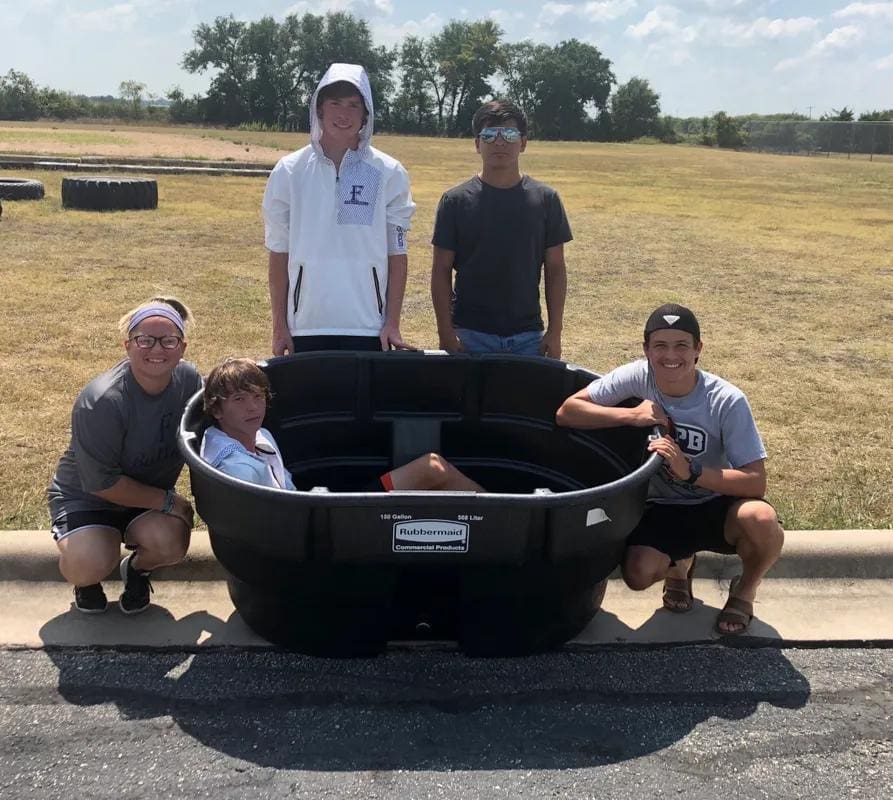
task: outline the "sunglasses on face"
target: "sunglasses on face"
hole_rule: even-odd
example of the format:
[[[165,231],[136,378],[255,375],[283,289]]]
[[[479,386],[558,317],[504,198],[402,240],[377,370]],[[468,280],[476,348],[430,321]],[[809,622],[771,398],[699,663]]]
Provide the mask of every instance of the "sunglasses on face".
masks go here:
[[[519,129],[514,127],[484,127],[477,136],[485,143],[493,143],[496,139],[500,134],[506,143],[515,143],[521,140],[522,135]]]

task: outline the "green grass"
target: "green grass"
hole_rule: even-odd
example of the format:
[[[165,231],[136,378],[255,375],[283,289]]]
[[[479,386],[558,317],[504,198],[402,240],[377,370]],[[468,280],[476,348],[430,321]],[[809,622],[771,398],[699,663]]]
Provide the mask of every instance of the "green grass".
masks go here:
[[[890,341],[893,300],[893,164],[736,153],[685,147],[530,142],[523,169],[560,189],[576,238],[566,249],[570,284],[564,342],[564,358],[602,372],[640,354],[641,325],[649,312],[663,301],[684,301],[699,313],[705,343],[702,366],[732,380],[747,392],[769,451],[770,495],[790,528],[892,527],[893,479],[888,433],[893,423],[893,351]],[[43,492],[68,436],[68,417],[74,396],[89,378],[114,363],[122,353],[114,323],[126,309],[158,290],[176,293],[194,308],[198,319],[187,353],[204,372],[225,354],[269,355],[269,314],[259,203],[265,182],[256,178],[160,176],[158,211],[100,214],[60,209],[60,173],[40,173],[48,192],[44,202],[4,204],[0,285],[9,309],[0,322],[0,391],[5,398],[0,455],[0,528],[47,526]],[[434,348],[437,342],[428,293],[429,245],[434,213],[441,191],[477,171],[479,164],[472,141],[382,136],[375,145],[402,160],[411,174],[418,211],[413,223],[403,334],[415,344]],[[195,130],[188,135],[221,137],[286,149],[301,146],[307,137],[293,134]]]

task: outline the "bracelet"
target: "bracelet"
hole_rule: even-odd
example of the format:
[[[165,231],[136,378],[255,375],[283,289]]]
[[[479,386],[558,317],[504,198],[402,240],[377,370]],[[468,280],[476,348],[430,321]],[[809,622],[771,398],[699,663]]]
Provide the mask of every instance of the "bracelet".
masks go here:
[[[169,514],[173,511],[176,494],[172,489],[168,489],[165,493],[164,503],[161,509],[162,513]]]

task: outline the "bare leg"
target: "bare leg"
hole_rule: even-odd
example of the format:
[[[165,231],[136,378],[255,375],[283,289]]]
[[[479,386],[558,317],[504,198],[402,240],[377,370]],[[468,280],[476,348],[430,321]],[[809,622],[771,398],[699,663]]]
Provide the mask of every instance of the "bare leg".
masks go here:
[[[61,574],[72,585],[81,587],[99,583],[114,570],[120,557],[121,540],[120,533],[115,529],[99,526],[90,526],[79,530],[57,541],[57,546],[60,552],[59,566]]]
[[[688,571],[691,566],[693,557],[677,560],[675,565],[671,565],[669,556],[654,548],[644,546],[635,545],[628,547],[622,568],[623,579],[628,587],[637,591],[646,589],[658,582],[667,578],[675,578],[684,582],[688,580]],[[664,606],[688,611],[691,606],[691,600],[675,599],[672,593],[667,593],[665,586]]]
[[[134,568],[147,572],[159,567],[179,563],[185,556],[190,542],[190,532],[186,524],[181,518],[159,512],[152,512],[139,517],[130,524],[126,531],[126,542],[136,547],[136,553],[131,563]]]
[[[779,558],[784,539],[784,532],[771,505],[761,500],[742,500],[731,507],[727,515],[724,534],[727,541],[734,546],[742,562],[742,575],[735,588],[735,597],[751,602],[755,599],[758,588],[764,575]],[[719,622],[719,630],[728,633],[736,633],[746,627],[743,623]]]
[[[394,489],[405,490],[465,491],[484,492],[483,488],[465,475],[437,453],[430,453],[390,472],[391,479]]]
[[[670,557],[655,548],[639,545],[633,545],[627,548],[622,568],[623,579],[628,587],[637,591],[645,590],[655,583],[664,579],[670,569]]]

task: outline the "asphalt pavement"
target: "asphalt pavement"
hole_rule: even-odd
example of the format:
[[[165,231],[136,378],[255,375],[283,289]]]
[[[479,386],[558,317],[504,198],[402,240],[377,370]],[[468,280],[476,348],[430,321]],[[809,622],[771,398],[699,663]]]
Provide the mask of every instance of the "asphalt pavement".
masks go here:
[[[278,652],[215,649],[198,652],[54,648],[0,651],[0,793],[4,800],[65,797],[120,798],[402,798],[611,798],[615,800],[668,797],[710,800],[725,797],[889,800],[893,783],[893,651],[886,649],[754,649],[701,645],[644,649],[614,648],[513,659],[474,660],[455,653],[394,650],[374,660],[325,660]]]

